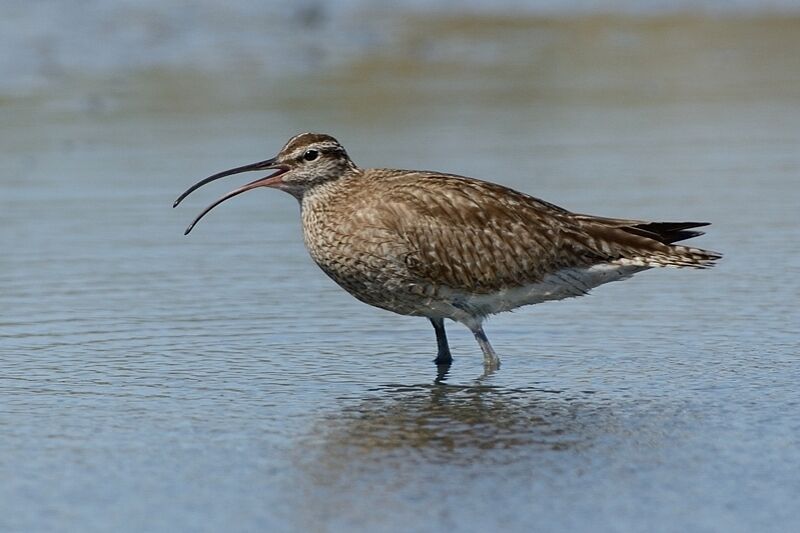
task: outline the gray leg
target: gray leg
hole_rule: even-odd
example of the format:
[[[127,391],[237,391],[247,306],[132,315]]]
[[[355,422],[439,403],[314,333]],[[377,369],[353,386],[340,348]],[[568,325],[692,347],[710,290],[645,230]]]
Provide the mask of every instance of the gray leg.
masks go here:
[[[433,361],[438,365],[450,365],[452,362],[452,356],[450,352],[445,330],[444,322],[442,318],[431,318],[429,319],[433,326],[436,334],[438,351],[436,359]]]
[[[484,366],[488,369],[495,369],[500,367],[500,359],[494,350],[485,334],[481,325],[476,327],[478,328],[472,330],[475,337],[484,355]]]

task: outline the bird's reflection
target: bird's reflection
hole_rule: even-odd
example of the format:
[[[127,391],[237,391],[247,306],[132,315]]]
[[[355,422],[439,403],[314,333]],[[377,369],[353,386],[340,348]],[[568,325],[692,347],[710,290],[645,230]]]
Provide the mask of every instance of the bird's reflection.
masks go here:
[[[447,376],[449,372],[452,365],[453,364],[449,363],[445,364],[436,364],[437,369],[437,373],[436,377],[434,381],[435,384],[443,384],[446,382]]]
[[[448,363],[444,364],[437,364],[436,367],[437,368],[436,377],[434,381],[435,384],[443,384],[446,382],[452,363]],[[482,374],[474,381],[477,383],[481,383],[486,381],[499,370],[499,365],[484,365]]]
[[[578,448],[591,445],[592,428],[603,421],[602,408],[578,396],[532,388],[506,388],[487,384],[489,373],[469,384],[459,385],[446,383],[448,368],[439,367],[435,383],[414,385],[388,384],[373,389],[357,402],[317,421],[304,449],[314,451],[315,470],[321,468],[320,472],[346,469],[353,465],[381,465],[383,461],[418,461],[456,464],[497,463],[514,463],[520,455]]]

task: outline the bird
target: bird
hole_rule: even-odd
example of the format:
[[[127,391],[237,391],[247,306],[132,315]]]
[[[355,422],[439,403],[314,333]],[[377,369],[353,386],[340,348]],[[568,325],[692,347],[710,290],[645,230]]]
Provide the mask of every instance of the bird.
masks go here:
[[[270,170],[274,172],[230,191],[204,209],[183,232],[187,236],[204,216],[221,203],[240,194],[261,187],[280,189],[295,197],[300,205],[303,239],[310,256],[326,275],[359,301],[402,315],[426,317],[433,326],[437,344],[436,364],[449,366],[453,361],[445,329],[445,319],[463,324],[472,332],[482,352],[485,369],[497,369],[501,361],[482,328],[487,317],[522,306],[586,295],[591,289],[655,267],[708,268],[723,256],[719,253],[674,243],[704,234],[694,228],[708,226],[708,222],[663,222],[610,218],[575,213],[535,197],[492,182],[442,172],[358,167],[341,144],[329,134],[306,132],[292,136],[275,157],[214,174],[192,185],[172,204],[175,208],[192,192],[213,181],[239,173]]]

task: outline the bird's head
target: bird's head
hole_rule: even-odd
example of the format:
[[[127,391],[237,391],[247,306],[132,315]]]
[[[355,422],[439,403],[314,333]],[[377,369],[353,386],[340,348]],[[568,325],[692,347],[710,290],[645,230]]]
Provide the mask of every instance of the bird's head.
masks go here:
[[[188,189],[174,202],[173,207],[177,207],[182,200],[195,190],[215,180],[239,173],[266,170],[276,170],[271,174],[246,184],[224,195],[201,212],[185,231],[187,235],[199,220],[219,204],[237,195],[259,187],[268,187],[280,189],[288,192],[300,200],[311,190],[324,183],[337,179],[347,172],[356,168],[339,142],[330,135],[315,133],[301,133],[291,138],[275,157],[260,162],[238,167],[215,174],[200,181]]]

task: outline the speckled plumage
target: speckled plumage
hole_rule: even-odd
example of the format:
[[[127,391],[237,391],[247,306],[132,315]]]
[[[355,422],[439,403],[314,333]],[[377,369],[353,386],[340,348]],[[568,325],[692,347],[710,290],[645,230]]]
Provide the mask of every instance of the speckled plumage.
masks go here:
[[[295,196],[300,202],[304,240],[311,257],[327,275],[360,301],[401,314],[429,317],[436,328],[440,364],[451,361],[442,321],[446,317],[463,323],[472,330],[481,345],[487,365],[497,365],[497,359],[480,326],[486,316],[523,305],[585,294],[596,285],[625,278],[653,266],[710,267],[720,254],[671,243],[702,234],[691,229],[705,223],[657,223],[579,215],[527,195],[493,183],[438,172],[383,169],[358,169],[338,142],[328,135],[307,133],[292,137],[276,158],[212,176],[190,189],[176,203],[201,184],[240,171],[276,168],[279,172],[234,191],[221,200],[259,186],[280,188]]]

